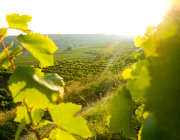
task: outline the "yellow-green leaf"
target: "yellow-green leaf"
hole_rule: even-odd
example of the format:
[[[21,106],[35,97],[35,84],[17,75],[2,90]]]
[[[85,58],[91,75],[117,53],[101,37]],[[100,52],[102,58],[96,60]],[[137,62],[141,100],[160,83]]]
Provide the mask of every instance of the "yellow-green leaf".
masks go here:
[[[41,36],[40,33],[35,33],[33,34],[34,33],[27,35],[20,35],[17,37],[18,41],[20,41],[26,48],[39,62],[42,67],[47,66],[55,65],[54,64],[53,57],[53,53],[58,49],[53,41],[47,37]]]
[[[6,68],[8,68],[11,64],[9,59],[5,51],[3,50],[0,54],[0,66],[2,66]],[[12,60],[12,62],[15,57],[13,57],[15,54],[16,54],[23,49],[22,48],[21,46],[17,46],[12,49],[14,50],[8,50],[8,53],[10,57],[12,57],[14,58]]]
[[[156,27],[157,26],[150,26],[145,28],[147,29],[145,34],[143,35],[146,36],[150,36],[148,37],[152,36],[155,31]]]
[[[12,96],[14,100],[14,102],[20,102],[23,100],[25,100],[29,107],[33,107],[45,109],[46,108],[52,103],[54,102],[54,99],[52,98],[54,95],[59,96],[57,95],[63,94],[63,86],[64,84],[62,78],[56,74],[48,74],[44,76],[40,69],[35,69],[29,66],[19,66],[14,70],[14,74],[12,75],[11,76],[8,82],[9,84],[9,88],[12,94]]]
[[[30,22],[32,18],[31,16],[27,15],[23,15],[19,16],[18,14],[10,14],[12,15],[7,15],[6,18],[7,23],[8,21],[9,28],[21,30],[26,33],[30,33],[30,31],[29,31],[27,22]]]
[[[69,132],[70,133],[74,134],[79,135],[84,138],[90,137],[91,135],[91,133],[86,125],[86,121],[81,117],[74,117],[74,116],[77,112],[81,110],[81,106],[79,105],[74,104],[70,103],[61,103],[58,105],[54,105],[54,107],[50,109],[49,110],[53,120],[55,122],[62,128]]]
[[[62,130],[57,128],[58,129],[53,130],[50,134],[50,138],[53,140],[76,140],[72,135]]]
[[[110,105],[110,113],[111,117],[109,122],[110,130],[114,131],[115,132],[121,132],[122,129],[123,134],[127,137],[134,137],[135,135],[134,128],[133,130],[132,116],[134,108],[134,106],[129,90],[127,90],[124,86],[122,89],[118,91],[116,95],[112,98]]]
[[[22,118],[18,127],[18,129],[15,134],[15,140],[18,140],[18,138],[20,134],[24,128],[26,124],[25,118]]]
[[[0,43],[2,38],[2,41],[4,37],[7,37],[7,28],[3,27],[4,28],[0,28]]]

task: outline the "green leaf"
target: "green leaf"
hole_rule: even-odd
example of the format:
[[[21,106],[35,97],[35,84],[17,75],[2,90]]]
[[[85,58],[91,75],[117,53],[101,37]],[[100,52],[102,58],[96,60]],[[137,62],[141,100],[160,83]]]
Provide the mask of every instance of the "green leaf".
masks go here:
[[[180,33],[179,35],[180,27],[180,11],[172,11],[166,15],[164,20],[157,26],[157,31],[153,34],[154,42],[155,43],[157,56],[151,56],[150,63],[148,70],[152,78],[151,82],[151,86],[146,89],[145,97],[147,101],[146,105],[145,110],[153,113],[153,116],[156,121],[158,128],[162,131],[167,135],[169,139],[180,139],[180,134],[179,136],[180,128],[180,120],[179,122],[180,114],[180,100],[179,102],[180,96],[180,85],[179,87],[180,79],[180,46]],[[146,45],[150,45],[153,43],[149,40]],[[176,31],[174,33],[168,32],[171,29]],[[176,29],[178,24],[178,30],[174,30]],[[171,26],[175,24],[177,26]]]
[[[168,140],[163,133],[164,132],[159,131],[156,126],[156,123],[154,119],[152,114],[151,114],[144,120],[143,125],[143,126],[141,134],[141,140]]]
[[[41,120],[37,126],[36,127],[37,129],[47,125],[50,124],[54,123],[53,122],[46,120]]]
[[[7,15],[6,18],[7,23],[8,21],[9,28],[16,29],[20,30],[26,33],[30,33],[30,31],[29,31],[27,22],[30,22],[32,18],[31,16],[27,15],[23,15],[19,16],[18,14],[10,14],[12,15]]]
[[[131,79],[127,85],[127,88],[131,91],[129,92],[133,93],[136,98],[137,99],[138,99],[144,96],[145,92],[146,92],[146,88],[150,86],[150,80],[151,80],[149,72],[147,67],[149,64],[150,63],[146,60],[141,60],[139,61],[133,65],[133,69],[127,69],[123,71],[122,75],[122,79]]]
[[[6,68],[8,68],[11,64],[7,55],[5,51],[3,50],[0,54],[0,66],[2,66]]]
[[[14,120],[14,121],[19,122],[21,122],[23,118],[25,121],[27,125],[28,123],[29,125],[30,121],[27,111],[27,110],[25,106],[21,107],[17,107],[17,111],[16,114],[17,114],[15,119]]]
[[[137,119],[140,120],[143,115],[143,111],[145,106],[144,104],[140,106],[136,109],[135,114],[137,115]]]
[[[56,130],[52,130],[50,134],[50,139],[52,140],[56,140],[57,130],[55,129]]]
[[[11,64],[9,59],[5,51],[3,50],[0,54],[0,65],[6,68],[8,68]],[[13,56],[21,50],[22,50],[22,47],[20,46],[16,46],[16,47],[12,49],[14,50],[9,50],[8,53],[11,58]]]
[[[150,26],[145,28],[147,29],[145,34],[143,35],[146,36],[150,36],[148,37],[152,36],[155,31],[156,27],[157,26]]]
[[[53,140],[76,140],[72,135],[62,130],[57,128],[58,129],[53,130],[50,134],[50,138]]]
[[[27,35],[20,35],[17,37],[18,41],[22,43],[25,47],[39,62],[42,67],[54,65],[53,57],[53,53],[58,49],[53,41],[47,37],[41,36],[40,33],[35,33],[33,34],[34,33]]]
[[[26,124],[25,118],[23,118],[23,120],[22,118],[18,127],[18,129],[15,134],[15,140],[18,140],[20,134],[24,128]]]
[[[14,98],[14,102],[21,102],[23,99],[28,105],[29,108],[34,107],[44,109],[54,102],[54,96],[62,95],[63,94],[62,85],[64,85],[64,84],[61,77],[60,77],[56,74],[48,74],[44,76],[40,69],[35,69],[29,66],[19,66],[14,70],[14,74],[12,75],[11,76],[8,82],[9,84],[9,88],[12,94],[13,100]]]
[[[81,110],[81,106],[79,105],[74,104],[70,103],[61,103],[58,105],[54,105],[54,107],[50,109],[49,110],[50,113],[54,122],[55,122],[62,128],[66,130],[70,133],[74,134],[79,135],[84,138],[90,137],[91,136],[91,132],[89,130],[86,125],[86,121],[81,117],[73,117],[77,112]]]
[[[7,37],[7,28],[3,27],[4,28],[0,28],[0,43],[2,38],[3,41],[4,36]]]
[[[144,104],[140,106],[136,109],[135,114],[137,115],[137,119],[140,120],[141,120],[141,118],[142,116],[145,120],[149,114],[150,113],[146,111],[145,113],[144,111],[145,105]]]
[[[40,109],[36,109],[34,108],[31,112],[31,116],[34,124],[37,125],[41,119],[43,115],[44,111],[45,110]]]
[[[115,132],[121,132],[122,129],[123,134],[127,137],[134,137],[135,135],[134,128],[133,130],[132,116],[134,108],[134,105],[129,91],[124,87],[122,89],[117,92],[117,93],[112,99],[110,103],[110,116],[111,114],[110,122],[109,127],[110,125],[110,130],[114,131]]]
[[[135,40],[133,40],[136,47],[138,47],[142,46],[143,43],[147,41],[146,40],[149,38],[147,37],[142,37],[142,39],[140,35],[139,35],[135,38],[133,39]]]

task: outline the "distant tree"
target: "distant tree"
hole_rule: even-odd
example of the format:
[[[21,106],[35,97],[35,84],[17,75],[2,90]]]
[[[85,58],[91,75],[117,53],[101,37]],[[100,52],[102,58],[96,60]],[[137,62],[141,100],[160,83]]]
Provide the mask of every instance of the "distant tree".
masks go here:
[[[72,50],[72,47],[68,47],[67,50],[68,51]]]

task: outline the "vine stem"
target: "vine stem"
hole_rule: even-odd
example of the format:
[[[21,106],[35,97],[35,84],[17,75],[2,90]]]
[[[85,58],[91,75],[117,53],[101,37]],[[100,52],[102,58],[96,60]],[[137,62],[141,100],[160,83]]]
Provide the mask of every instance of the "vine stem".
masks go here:
[[[8,51],[5,46],[3,41],[1,37],[2,48],[6,53],[8,57],[10,62],[13,69],[15,69],[15,67],[12,61],[12,59],[8,53]]]
[[[25,107],[26,105],[28,115],[30,119],[30,126],[34,132],[38,140],[42,140],[41,139],[39,132],[36,130],[35,125],[33,122],[31,115],[31,111],[30,113],[27,103],[25,101]]]
[[[51,129],[42,136],[42,138],[46,137],[55,127],[56,129],[57,124],[55,124]]]
[[[141,107],[141,104],[135,103],[134,104],[134,105],[139,107],[140,105]]]
[[[21,52],[27,49],[25,48],[24,48],[18,52],[12,56],[11,55],[11,59]]]

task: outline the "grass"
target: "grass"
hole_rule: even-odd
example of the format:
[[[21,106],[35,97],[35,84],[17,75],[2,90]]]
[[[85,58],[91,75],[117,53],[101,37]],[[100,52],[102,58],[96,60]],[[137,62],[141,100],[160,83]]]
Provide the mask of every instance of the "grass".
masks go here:
[[[109,93],[107,97],[104,97],[100,100],[94,103],[90,106],[84,109],[85,110],[81,113],[77,115],[80,116],[82,116],[87,121],[87,125],[92,133],[93,136],[90,138],[87,139],[89,140],[120,140],[131,140],[125,138],[122,133],[114,133],[109,130],[108,123],[108,119],[107,119],[109,115],[108,110],[109,112],[110,105],[110,101],[114,93]],[[84,140],[83,138],[77,136],[75,137],[79,140]]]
[[[13,121],[16,115],[16,110],[14,109],[7,111],[0,111],[0,134],[1,140],[5,140],[14,139],[14,136],[16,131],[18,127],[18,123]]]

